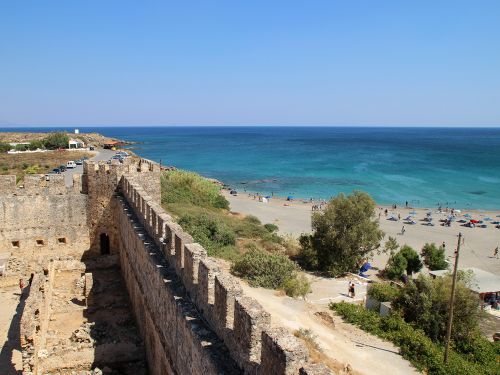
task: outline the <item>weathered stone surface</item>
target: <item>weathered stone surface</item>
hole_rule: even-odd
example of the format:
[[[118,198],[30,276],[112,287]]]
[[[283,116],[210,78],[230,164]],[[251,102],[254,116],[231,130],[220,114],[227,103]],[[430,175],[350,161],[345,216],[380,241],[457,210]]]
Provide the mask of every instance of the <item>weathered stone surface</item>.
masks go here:
[[[325,367],[307,364],[308,353],[301,343],[285,329],[270,329],[270,316],[254,299],[244,296],[239,281],[208,257],[205,250],[160,207],[160,167],[153,162],[142,160],[138,163],[106,164],[84,163],[84,176],[74,178],[75,186],[67,189],[60,177],[47,181],[32,176],[26,179],[23,189],[17,188],[12,176],[0,176],[0,251],[9,250],[11,255],[6,266],[6,274],[24,274],[35,271],[21,326],[24,370],[26,374],[36,373],[41,360],[46,371],[55,373],[59,362],[73,362],[82,368],[95,362],[105,364],[83,372],[95,375],[113,373],[109,360],[138,361],[145,355],[151,374],[312,374],[316,375],[331,374]],[[127,341],[126,327],[131,323],[116,316],[118,325],[87,321],[69,331],[67,339],[55,342],[59,329],[52,328],[53,312],[72,315],[74,309],[84,309],[87,316],[105,314],[109,310],[118,312],[123,308],[133,313],[143,342]],[[131,305],[106,295],[105,273],[118,267],[121,272]],[[72,283],[54,288],[54,280],[66,273],[73,275]],[[105,255],[101,234],[107,238],[111,255]],[[132,373],[143,374],[145,369],[139,365]]]

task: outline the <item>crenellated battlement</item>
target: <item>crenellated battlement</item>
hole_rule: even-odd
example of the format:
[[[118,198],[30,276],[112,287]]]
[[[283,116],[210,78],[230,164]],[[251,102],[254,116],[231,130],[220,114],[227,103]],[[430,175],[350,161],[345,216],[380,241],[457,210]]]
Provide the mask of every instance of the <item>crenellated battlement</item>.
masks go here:
[[[184,288],[190,299],[209,326],[225,344],[234,360],[246,374],[298,374],[300,370],[305,374],[328,374],[329,370],[322,366],[309,366],[308,361],[308,351],[300,341],[284,328],[271,329],[271,317],[256,300],[244,295],[238,280],[226,271],[221,269],[215,260],[208,257],[205,249],[194,241],[192,237],[181,229],[154,199],[150,197],[135,179],[125,175],[121,181],[121,190],[125,199],[136,215],[137,219],[155,244],[146,245],[159,247],[166,262],[182,282]]]
[[[135,160],[127,158],[126,163],[84,162],[82,175],[73,175],[73,186],[66,188],[64,175],[28,175],[19,187],[14,176],[0,176],[0,249],[11,251],[14,255],[35,260],[46,259],[55,252],[80,259],[102,261],[102,254],[118,255],[122,273],[146,350],[150,373],[154,375],[175,374],[226,374],[279,375],[292,374],[327,375],[332,373],[324,365],[312,365],[308,360],[308,352],[300,340],[284,329],[271,326],[271,315],[254,299],[244,294],[239,281],[220,265],[217,260],[208,256],[206,250],[181,228],[161,206],[160,165],[146,159]],[[37,350],[42,348],[33,343]]]
[[[82,189],[82,179],[80,174],[74,174],[73,177],[71,186],[67,186],[65,180],[65,175],[55,174],[46,175],[38,174],[31,175],[25,175],[23,180],[20,184],[16,183],[16,175],[0,175],[0,196],[5,196],[14,195],[18,196],[23,195],[61,195],[71,193],[79,193]]]

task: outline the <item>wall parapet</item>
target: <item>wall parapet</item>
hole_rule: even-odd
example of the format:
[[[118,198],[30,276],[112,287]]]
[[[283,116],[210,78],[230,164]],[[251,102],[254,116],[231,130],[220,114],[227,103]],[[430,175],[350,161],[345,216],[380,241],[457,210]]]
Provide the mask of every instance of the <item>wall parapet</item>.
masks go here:
[[[72,193],[80,193],[82,189],[82,182],[80,174],[74,174],[72,180],[71,186],[67,186],[65,180],[65,176],[60,174],[51,174],[47,175],[37,174],[24,175],[24,179],[21,184],[17,184],[17,180],[15,175],[0,175],[0,196],[25,195],[60,195]]]
[[[187,295],[209,326],[224,343],[232,357],[245,374],[298,374],[319,375],[328,374],[330,370],[322,366],[313,366],[308,361],[308,352],[304,344],[284,328],[271,328],[270,316],[257,301],[244,295],[238,280],[226,271],[221,269],[214,260],[209,257],[203,247],[195,242],[163,209],[160,205],[149,196],[134,178],[124,175],[121,181],[121,192],[154,244],[160,249],[165,262],[175,273],[182,283]]]

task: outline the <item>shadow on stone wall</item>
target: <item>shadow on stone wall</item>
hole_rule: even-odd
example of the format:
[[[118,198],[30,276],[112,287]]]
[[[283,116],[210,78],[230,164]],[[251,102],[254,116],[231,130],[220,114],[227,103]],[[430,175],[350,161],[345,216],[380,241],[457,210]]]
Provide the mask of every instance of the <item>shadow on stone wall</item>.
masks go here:
[[[0,352],[0,373],[3,375],[18,375],[22,374],[22,370],[16,370],[13,359],[14,350],[21,350],[20,339],[20,330],[21,318],[25,307],[26,299],[30,292],[30,284],[24,289],[19,302],[16,308],[16,312],[11,321],[8,331],[7,340],[2,344],[2,348]]]
[[[70,339],[78,345],[93,347],[93,357],[92,368],[98,368],[109,374],[144,375],[148,374],[143,342],[135,322],[126,288],[117,263],[111,266],[103,268],[100,267],[101,260],[115,258],[105,256],[86,260],[85,280],[87,284],[91,284],[90,290],[85,292],[86,298],[76,300],[72,302],[85,307],[83,316],[87,320],[72,335]]]

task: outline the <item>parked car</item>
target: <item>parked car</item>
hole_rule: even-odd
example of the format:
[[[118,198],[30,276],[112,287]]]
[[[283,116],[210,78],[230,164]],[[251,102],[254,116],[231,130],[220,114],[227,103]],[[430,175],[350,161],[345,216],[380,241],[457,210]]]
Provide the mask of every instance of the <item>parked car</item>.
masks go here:
[[[72,168],[76,168],[77,165],[76,164],[74,161],[68,161],[66,166],[68,169]]]
[[[83,160],[80,159],[75,161],[76,165],[82,165],[83,164]]]
[[[62,171],[58,168],[54,168],[51,172],[53,174],[60,174],[61,172]]]
[[[61,172],[67,171],[65,170],[67,169],[65,165],[61,165],[57,168],[59,168]]]

